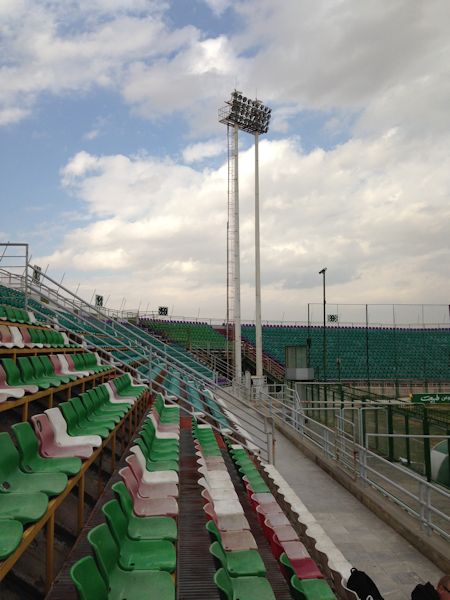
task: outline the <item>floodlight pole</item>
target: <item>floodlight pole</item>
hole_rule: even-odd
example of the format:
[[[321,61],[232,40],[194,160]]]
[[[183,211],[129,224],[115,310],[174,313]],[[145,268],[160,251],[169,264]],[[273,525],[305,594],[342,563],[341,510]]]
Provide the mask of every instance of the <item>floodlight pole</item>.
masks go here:
[[[261,284],[260,261],[260,226],[259,193],[259,156],[258,149],[259,133],[257,131],[254,135],[255,139],[255,335],[256,357],[256,374],[258,385],[261,384],[263,375],[262,352],[262,334],[261,311]]]
[[[239,227],[239,184],[238,161],[238,134],[239,128],[238,124],[233,124],[234,150],[234,194],[235,198],[234,207],[234,302],[234,338],[235,378],[236,384],[240,384],[242,376],[241,337],[241,313],[240,290],[240,250]]]
[[[323,378],[325,382],[327,379],[327,360],[326,337],[326,276],[327,266],[318,273],[323,275]]]

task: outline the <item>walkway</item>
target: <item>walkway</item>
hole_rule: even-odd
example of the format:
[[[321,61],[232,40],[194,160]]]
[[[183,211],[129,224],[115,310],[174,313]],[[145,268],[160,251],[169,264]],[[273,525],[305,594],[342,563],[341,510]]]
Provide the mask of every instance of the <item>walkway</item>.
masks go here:
[[[440,570],[398,534],[369,510],[313,462],[304,456],[280,431],[276,432],[276,466],[279,471],[336,545],[352,565],[366,572],[373,578],[385,600],[410,600],[411,591],[417,583],[422,583],[429,580],[435,585],[442,574]]]

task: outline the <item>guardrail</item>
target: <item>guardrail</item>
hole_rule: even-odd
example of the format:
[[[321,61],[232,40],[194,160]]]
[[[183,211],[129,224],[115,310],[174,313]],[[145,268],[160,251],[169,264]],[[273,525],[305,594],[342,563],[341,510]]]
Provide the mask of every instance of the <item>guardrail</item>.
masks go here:
[[[434,532],[450,542],[450,493],[444,488],[429,481],[400,464],[390,461],[369,449],[369,439],[379,434],[367,433],[360,442],[357,424],[361,419],[356,422],[346,417],[346,413],[351,407],[347,402],[324,409],[333,412],[333,426],[328,426],[313,418],[309,412],[304,409],[296,390],[291,389],[282,396],[284,389],[275,398],[263,390],[252,389],[251,401],[276,420],[280,421],[295,431],[300,437],[305,439],[327,458],[333,461],[350,476],[375,490],[398,505],[419,522],[422,528],[430,534]],[[448,440],[450,436],[432,436],[410,435],[415,438],[442,438]],[[393,437],[389,434],[380,434],[386,438]]]

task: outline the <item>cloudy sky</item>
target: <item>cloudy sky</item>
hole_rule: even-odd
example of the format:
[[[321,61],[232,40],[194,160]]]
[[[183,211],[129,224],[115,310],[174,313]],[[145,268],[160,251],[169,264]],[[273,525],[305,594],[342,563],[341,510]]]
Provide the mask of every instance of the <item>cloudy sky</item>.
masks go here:
[[[303,320],[307,303],[320,303],[322,296],[320,269],[326,265],[328,303],[449,303],[450,246],[450,2],[446,0],[124,0],[0,0],[0,155],[1,241],[28,241],[34,261],[63,282],[89,299],[95,289],[114,307],[150,307],[167,304],[176,316],[225,317],[227,191],[226,128],[218,122],[217,111],[235,87],[273,107],[270,132],[260,140],[263,319]],[[254,262],[253,137],[243,133],[240,138],[241,261],[243,318],[254,319],[253,266]]]

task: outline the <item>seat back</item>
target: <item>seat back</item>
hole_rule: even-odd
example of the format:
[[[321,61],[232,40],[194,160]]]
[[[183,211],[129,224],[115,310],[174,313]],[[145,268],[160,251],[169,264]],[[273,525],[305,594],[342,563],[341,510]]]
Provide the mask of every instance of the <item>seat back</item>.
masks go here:
[[[20,459],[21,468],[25,471],[30,471],[31,469],[30,465],[33,459],[38,453],[38,440],[29,422],[22,422],[11,425],[17,441]]]
[[[214,557],[216,563],[216,567],[219,568],[221,567],[226,568],[227,562],[225,554],[221,545],[217,540],[210,545],[209,550],[210,554]]]
[[[67,424],[67,430],[70,435],[70,431],[74,428],[77,428],[79,424],[78,416],[76,412],[70,402],[63,402],[59,403],[58,407],[62,413],[63,417]]]
[[[31,416],[31,418],[39,443],[41,454],[45,456],[47,455],[47,448],[53,445],[55,440],[54,437],[54,431],[46,414],[39,414]]]
[[[85,366],[84,361],[82,361],[80,354],[76,353],[75,353],[71,355],[66,355],[67,360],[70,367],[70,363],[72,362],[73,368],[73,370],[86,371],[86,367]]]
[[[44,345],[48,343],[47,342],[44,334],[42,329],[34,329],[35,334],[36,342]]]
[[[88,420],[88,412],[87,408],[84,404],[79,397],[73,397],[69,402],[77,415],[79,424],[82,424],[83,422]]]
[[[78,593],[80,600],[107,600],[108,594],[106,583],[101,574],[93,557],[89,555],[84,557],[78,561],[71,567],[70,574]]]
[[[44,370],[43,364],[41,363],[40,358],[39,356],[31,356],[30,358],[30,362],[32,366],[34,372],[35,378],[39,380],[41,379],[45,379],[46,377]]]
[[[6,374],[2,366],[0,364],[0,388],[4,388],[9,387],[6,381]]]
[[[9,434],[3,431],[0,435],[0,490],[6,492],[9,490],[10,486],[8,480],[11,474],[19,468],[19,454],[11,439]]]
[[[138,482],[133,473],[130,467],[125,467],[119,470],[119,474],[123,480],[130,494],[133,499],[133,505],[138,495]]]
[[[58,356],[53,354],[48,357],[53,369],[53,372],[57,375],[62,375],[62,368],[60,360]]]
[[[120,503],[123,512],[128,520],[132,514],[133,510],[133,501],[128,490],[123,481],[117,481],[112,487]]]
[[[108,581],[111,573],[113,572],[118,561],[119,555],[119,549],[115,541],[107,524],[103,523],[88,531],[88,540],[92,547],[101,573],[104,580]]]
[[[135,454],[131,454],[126,457],[126,461],[130,467],[138,481],[142,481],[144,474],[142,467],[136,455]]]
[[[11,331],[9,327],[5,325],[0,325],[0,340],[4,343],[12,343],[12,336]]]
[[[5,370],[6,374],[7,381],[10,386],[20,387],[23,383],[22,379],[21,374],[17,366],[12,359],[8,358],[4,358],[2,362],[4,370]]]
[[[29,344],[32,343],[32,339],[30,334],[30,330],[25,326],[23,325],[18,327],[21,333],[23,341],[25,344]]]
[[[218,588],[223,595],[227,600],[233,600],[233,592],[232,583],[228,574],[225,569],[222,568],[215,572],[214,579],[215,583]]]
[[[112,499],[104,504],[102,507],[102,511],[106,518],[110,530],[118,546],[120,547],[127,536],[128,520],[123,511],[120,504],[116,499]]]
[[[53,365],[48,355],[42,355],[37,358],[39,359],[41,363],[43,368],[43,372],[46,377],[55,377],[56,375]]]

